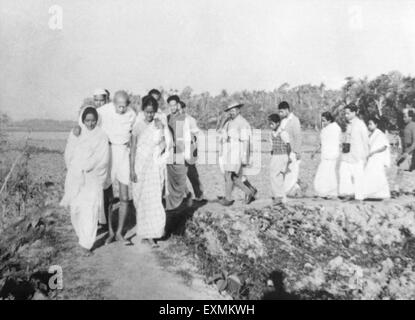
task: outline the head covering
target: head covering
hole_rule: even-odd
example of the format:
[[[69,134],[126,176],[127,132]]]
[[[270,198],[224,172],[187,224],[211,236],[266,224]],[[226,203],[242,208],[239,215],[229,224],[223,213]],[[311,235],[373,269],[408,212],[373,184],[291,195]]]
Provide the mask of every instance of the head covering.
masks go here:
[[[103,95],[107,96],[108,94],[108,92],[104,89],[96,89],[93,94],[94,96]]]
[[[236,102],[231,102],[227,107],[226,106],[224,110],[225,112],[230,110],[234,108],[239,108],[243,106],[243,104]]]

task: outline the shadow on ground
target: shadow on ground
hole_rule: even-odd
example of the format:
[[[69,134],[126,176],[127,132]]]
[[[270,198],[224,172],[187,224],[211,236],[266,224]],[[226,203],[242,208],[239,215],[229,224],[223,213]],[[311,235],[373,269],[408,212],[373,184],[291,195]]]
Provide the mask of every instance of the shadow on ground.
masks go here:
[[[162,241],[166,241],[173,235],[184,235],[187,221],[193,217],[195,211],[206,204],[204,203],[194,203],[189,207],[188,199],[184,199],[181,205],[174,210],[166,211],[166,217],[165,236],[157,240]],[[136,214],[133,202],[129,200],[129,203],[127,215],[123,230],[123,234],[126,235],[129,242],[135,236],[135,232],[131,232],[135,229],[136,223]],[[95,250],[105,245],[108,234],[108,227],[105,225],[99,228],[97,234],[97,239],[92,250]],[[114,231],[117,229],[118,223],[118,207],[113,212],[112,226]],[[115,198],[114,204],[115,206],[119,200]]]
[[[267,290],[263,293],[262,300],[334,300],[338,299],[333,295],[326,291],[322,290],[315,291],[307,290],[300,291],[291,293],[286,291],[284,284],[284,273],[280,270],[274,270],[269,277],[270,283]]]

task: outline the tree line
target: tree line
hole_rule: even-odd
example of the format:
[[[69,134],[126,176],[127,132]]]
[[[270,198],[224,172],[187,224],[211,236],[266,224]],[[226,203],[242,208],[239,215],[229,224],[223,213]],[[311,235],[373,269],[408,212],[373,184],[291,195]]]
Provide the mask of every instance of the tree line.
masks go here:
[[[402,128],[402,109],[415,107],[415,77],[405,76],[399,72],[394,71],[377,76],[373,79],[347,77],[343,86],[338,90],[329,89],[322,83],[318,85],[307,84],[291,87],[287,82],[272,91],[258,90],[251,91],[246,90],[230,93],[224,89],[218,94],[213,96],[210,92],[194,93],[191,87],[187,87],[181,90],[159,88],[165,98],[176,93],[187,104],[188,112],[196,118],[200,127],[204,129],[215,128],[224,107],[231,101],[236,100],[245,104],[242,113],[254,128],[267,128],[267,115],[277,112],[277,107],[280,102],[285,100],[291,105],[294,111],[299,117],[304,129],[318,129],[320,125],[320,114],[325,111],[331,111],[336,117],[340,125],[344,127],[343,108],[350,103],[355,103],[359,108],[362,117],[366,120],[371,116],[377,116],[382,119],[385,128],[391,131]],[[24,125],[35,127],[57,127],[48,122],[43,120],[19,121],[19,126]],[[130,93],[131,105],[136,111],[141,109],[141,96],[135,93]],[[1,127],[4,127],[5,123],[13,124],[7,116],[0,115],[2,120]],[[84,99],[82,106],[91,105],[93,101],[92,96]],[[59,124],[58,128],[69,127],[73,124],[69,121],[65,125]],[[161,109],[167,108],[166,102],[162,102]]]
[[[188,106],[188,112],[196,118],[201,128],[206,129],[215,127],[225,105],[231,101],[236,100],[245,103],[242,113],[255,128],[265,128],[267,124],[267,118],[269,114],[277,112],[277,107],[280,102],[285,100],[291,105],[294,111],[299,117],[304,129],[318,129],[320,125],[320,114],[325,111],[331,111],[341,126],[345,128],[345,120],[343,116],[343,107],[350,103],[354,103],[358,106],[362,118],[366,120],[372,116],[378,116],[382,121],[385,129],[392,131],[402,129],[402,109],[415,107],[415,77],[405,76],[395,70],[378,76],[373,79],[347,77],[343,86],[338,90],[329,89],[322,83],[318,85],[307,84],[291,87],[287,82],[272,91],[258,90],[251,91],[245,90],[232,93],[222,90],[218,95],[213,95],[208,92],[194,93],[191,87],[186,87],[182,91],[170,89],[171,90],[160,89],[164,97],[177,93]],[[141,96],[130,93],[133,108],[137,110],[141,109]],[[84,104],[91,104],[92,98],[84,100]],[[164,102],[161,109],[166,107]]]

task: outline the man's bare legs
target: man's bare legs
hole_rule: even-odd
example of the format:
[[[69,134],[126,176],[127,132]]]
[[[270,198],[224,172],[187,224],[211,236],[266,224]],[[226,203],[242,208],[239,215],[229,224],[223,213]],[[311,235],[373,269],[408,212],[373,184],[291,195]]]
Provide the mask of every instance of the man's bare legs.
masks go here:
[[[235,174],[232,177],[233,183],[243,191],[247,196],[253,194],[253,191],[243,182],[241,177]]]
[[[116,233],[114,233],[112,222],[113,213],[112,210],[109,210],[108,214],[108,222],[109,236],[106,241],[106,245],[114,241],[114,240],[119,241],[125,241],[124,237],[123,237],[122,233],[126,218],[128,209],[128,185],[126,185],[119,183],[119,193],[120,205],[118,215],[118,224]]]
[[[127,214],[128,208],[128,185],[126,185],[119,183],[119,193],[120,203],[118,219],[118,227],[116,232],[115,239],[118,241],[125,241],[125,240],[122,234]]]
[[[105,217],[107,225],[109,224],[109,221],[111,221],[109,217],[109,213],[112,211],[113,201],[113,193],[112,184],[111,186],[104,190],[104,207]]]
[[[233,179],[232,178],[233,172],[227,171],[225,171],[225,200],[231,201],[232,199],[232,193],[234,185]]]

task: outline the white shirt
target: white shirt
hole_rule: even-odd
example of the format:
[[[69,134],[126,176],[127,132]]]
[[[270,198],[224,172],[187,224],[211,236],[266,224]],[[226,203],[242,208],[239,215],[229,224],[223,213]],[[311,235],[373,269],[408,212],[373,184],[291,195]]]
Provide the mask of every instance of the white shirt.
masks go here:
[[[196,162],[196,158],[193,155],[194,149],[196,149],[196,145],[192,144],[193,138],[193,137],[197,135],[200,131],[197,125],[197,122],[195,118],[187,114],[185,114],[185,118],[183,128],[183,134],[185,158],[188,163],[193,164]]]
[[[350,163],[356,163],[360,161],[365,161],[369,152],[369,133],[367,128],[364,122],[360,119],[356,117],[347,125],[346,136],[346,142],[350,144],[350,152],[343,155],[343,160]]]
[[[116,112],[115,105],[111,102],[101,107],[97,110],[101,119],[101,127],[108,137],[111,143],[120,145],[128,143],[130,139],[133,126],[135,122],[136,116],[135,112],[129,107],[125,113],[121,114]]]
[[[321,158],[328,160],[334,160],[338,158],[340,153],[341,129],[339,125],[335,122],[329,124],[321,130],[320,139],[321,137]]]

